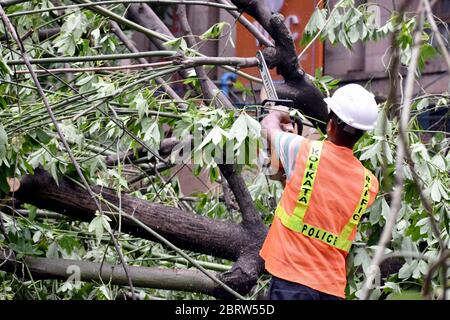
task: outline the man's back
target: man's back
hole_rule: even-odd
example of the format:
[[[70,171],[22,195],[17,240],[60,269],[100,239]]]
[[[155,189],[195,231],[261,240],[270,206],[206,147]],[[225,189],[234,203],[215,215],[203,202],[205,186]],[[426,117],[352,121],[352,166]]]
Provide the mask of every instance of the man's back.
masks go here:
[[[286,216],[292,216],[295,209],[302,200],[302,192],[309,196],[303,218],[304,224],[311,227],[305,231],[310,233],[309,237],[288,228],[281,222],[278,213],[274,220],[260,254],[266,262],[266,269],[275,276],[290,281],[302,284],[312,288],[335,296],[344,297],[344,291],[346,283],[346,275],[345,260],[348,253],[327,243],[327,239],[333,242],[333,235],[339,235],[352,217],[359,204],[364,187],[366,171],[360,162],[354,157],[351,149],[325,141],[321,147],[320,158],[318,162],[317,172],[309,175],[307,170],[312,164],[308,161],[312,141],[305,139],[292,138],[285,133],[280,139],[279,154],[285,168],[291,168],[287,170],[288,178],[278,210],[285,211]],[[378,182],[372,174],[368,173],[370,180],[368,207],[373,202],[378,191]],[[348,240],[353,240],[357,229],[354,228]],[[313,183],[311,194],[307,188]],[[286,146],[282,141],[290,141]],[[301,189],[306,182],[306,190]]]

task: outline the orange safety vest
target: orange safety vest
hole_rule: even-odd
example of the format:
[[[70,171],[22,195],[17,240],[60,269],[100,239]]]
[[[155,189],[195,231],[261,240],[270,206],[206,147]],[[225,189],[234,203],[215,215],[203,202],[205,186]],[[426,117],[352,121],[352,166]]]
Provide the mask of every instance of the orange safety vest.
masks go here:
[[[345,260],[356,233],[356,227],[364,212],[373,202],[378,192],[378,181],[369,170],[365,169],[359,160],[355,158],[351,149],[335,145],[328,141],[322,142],[305,139],[302,143],[296,160],[294,172],[287,183],[280,202],[275,212],[275,217],[260,253],[265,262],[267,271],[280,278],[305,285],[322,292],[345,298],[346,274]]]

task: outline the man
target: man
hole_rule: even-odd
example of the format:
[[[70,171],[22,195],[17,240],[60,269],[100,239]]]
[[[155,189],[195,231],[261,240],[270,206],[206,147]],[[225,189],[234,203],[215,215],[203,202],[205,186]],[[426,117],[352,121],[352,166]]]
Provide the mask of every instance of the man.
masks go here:
[[[285,111],[274,111],[262,120],[263,133],[271,146],[272,155],[280,159],[280,164],[286,175],[286,185],[280,202],[276,210],[274,219],[260,253],[265,262],[265,268],[272,276],[269,292],[269,299],[298,300],[332,300],[345,298],[346,276],[346,258],[356,233],[357,225],[363,213],[374,202],[378,189],[378,182],[374,175],[366,169],[353,154],[352,148],[366,130],[374,129],[377,117],[378,108],[373,95],[358,84],[349,84],[338,89],[331,98],[325,99],[330,111],[327,127],[327,138],[324,142],[314,141],[284,131],[290,124],[289,114]]]

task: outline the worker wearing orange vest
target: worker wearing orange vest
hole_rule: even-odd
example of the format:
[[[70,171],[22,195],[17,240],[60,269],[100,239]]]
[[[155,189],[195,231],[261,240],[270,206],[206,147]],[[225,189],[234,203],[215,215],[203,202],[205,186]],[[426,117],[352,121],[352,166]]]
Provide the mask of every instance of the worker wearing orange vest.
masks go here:
[[[272,276],[269,292],[269,299],[314,300],[345,299],[346,275],[346,258],[356,233],[357,225],[366,209],[372,204],[378,192],[378,182],[376,178],[353,154],[352,148],[366,130],[373,129],[377,120],[378,107],[373,94],[357,84],[349,84],[338,89],[331,98],[325,99],[330,111],[327,127],[327,139],[323,141],[313,141],[291,133],[285,132],[284,128],[290,123],[289,113],[275,110],[262,120],[263,133],[271,146],[272,156],[279,159],[287,177],[285,188],[280,201],[276,209],[274,219],[260,253],[265,262],[265,268]]]

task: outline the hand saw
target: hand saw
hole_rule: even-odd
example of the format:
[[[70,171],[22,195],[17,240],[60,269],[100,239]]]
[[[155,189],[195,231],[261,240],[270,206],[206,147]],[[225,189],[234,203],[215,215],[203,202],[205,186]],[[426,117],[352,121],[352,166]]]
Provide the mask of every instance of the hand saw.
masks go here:
[[[258,67],[263,83],[263,85],[267,95],[267,99],[263,100],[261,104],[265,107],[268,103],[269,106],[281,105],[285,106],[289,108],[292,107],[293,101],[291,100],[279,99],[267,65],[263,55],[261,51],[257,51],[256,56],[258,63]],[[300,118],[296,116],[291,116],[291,120],[297,127],[297,132],[300,136],[303,128],[303,124]]]

